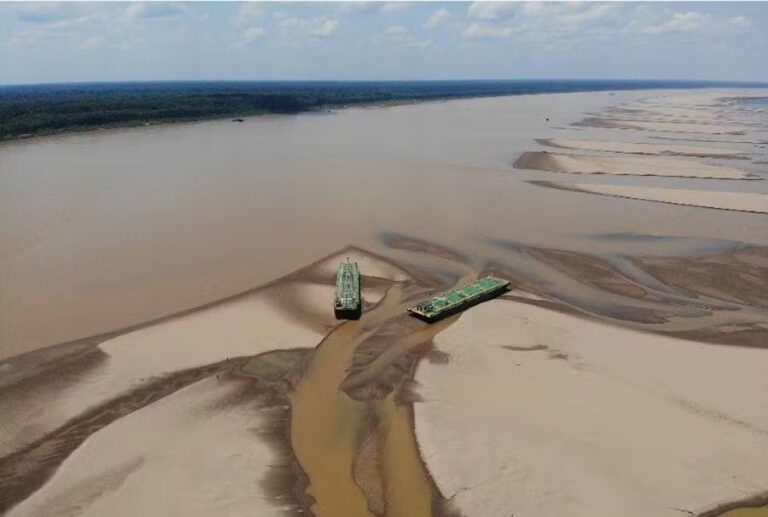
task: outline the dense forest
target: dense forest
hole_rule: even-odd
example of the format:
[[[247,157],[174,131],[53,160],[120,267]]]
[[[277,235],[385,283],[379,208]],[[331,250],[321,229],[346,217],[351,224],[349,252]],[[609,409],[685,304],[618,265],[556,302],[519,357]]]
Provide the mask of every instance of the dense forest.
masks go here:
[[[177,82],[68,84],[0,87],[0,139],[6,139],[98,128],[243,116],[267,113],[290,114],[357,104],[418,101],[470,97],[539,93],[660,88],[681,88],[723,86],[753,86],[748,84],[678,81],[564,80],[515,80],[511,81],[428,81],[406,82]]]

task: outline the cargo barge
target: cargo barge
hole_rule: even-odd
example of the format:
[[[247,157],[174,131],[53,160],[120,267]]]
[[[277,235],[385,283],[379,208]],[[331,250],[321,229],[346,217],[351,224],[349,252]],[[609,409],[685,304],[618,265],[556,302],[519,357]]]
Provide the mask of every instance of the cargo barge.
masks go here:
[[[362,308],[361,285],[361,279],[359,269],[357,263],[351,263],[347,258],[347,262],[341,263],[338,268],[335,294],[334,299],[334,311],[336,319],[350,319],[355,320],[361,317]]]
[[[420,303],[414,307],[410,307],[406,310],[414,316],[431,323],[471,307],[481,302],[495,297],[509,289],[510,282],[493,276],[488,276],[477,281],[442,295]]]

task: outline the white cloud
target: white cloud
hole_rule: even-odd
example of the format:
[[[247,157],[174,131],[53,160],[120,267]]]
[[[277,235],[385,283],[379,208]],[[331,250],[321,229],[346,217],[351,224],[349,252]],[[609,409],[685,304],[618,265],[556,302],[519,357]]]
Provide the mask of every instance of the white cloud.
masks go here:
[[[689,11],[683,13],[675,12],[670,20],[654,25],[648,26],[641,29],[641,33],[656,35],[677,32],[693,32],[701,29],[709,22],[709,16],[696,11]]]
[[[422,27],[427,30],[433,30],[437,28],[445,22],[450,17],[450,13],[445,9],[439,9],[432,14],[424,23]]]
[[[337,18],[328,16],[321,16],[310,18],[304,18],[292,16],[286,18],[285,14],[277,12],[273,15],[277,21],[277,26],[283,31],[297,31],[313,37],[322,38],[327,38],[333,35],[337,30],[339,26],[339,21]]]
[[[738,28],[746,28],[751,26],[751,20],[743,15],[738,15],[740,16],[735,16],[729,19],[728,22],[731,27]]]
[[[616,10],[617,4],[601,3],[596,3],[575,12],[561,12],[559,16],[555,16],[555,22],[560,24],[579,25],[585,22],[597,21]]]
[[[318,26],[311,31],[311,35],[317,37],[326,38],[332,36],[336,31],[338,27],[339,23],[338,19],[334,18],[325,18],[320,20],[319,26]]]
[[[513,33],[512,27],[505,26],[499,27],[484,25],[474,23],[471,24],[462,31],[462,36],[466,38],[505,38],[510,37]]]
[[[409,2],[399,1],[392,2],[383,2],[383,3],[380,9],[382,13],[387,13],[389,14],[403,11],[409,8],[410,6]]]
[[[231,47],[236,48],[240,48],[256,44],[261,40],[266,37],[267,33],[263,28],[256,26],[252,26],[243,31],[238,39],[231,44]]]
[[[468,18],[487,21],[498,21],[508,19],[518,13],[522,6],[528,5],[523,3],[509,2],[483,1],[479,1],[471,3],[467,12]]]
[[[390,14],[402,11],[410,7],[410,3],[402,1],[387,2],[377,1],[346,1],[341,3],[340,9],[342,13],[355,13],[366,14],[381,13]]]
[[[580,39],[579,42],[585,44],[592,40],[604,38],[606,31],[617,31],[621,21],[619,14],[623,8],[621,3],[573,2],[481,2],[473,2],[467,9],[467,17],[470,21],[461,34],[466,38],[506,38],[514,36],[522,43],[541,45],[546,44],[553,44],[560,47],[565,40],[570,46],[579,33],[594,36]]]

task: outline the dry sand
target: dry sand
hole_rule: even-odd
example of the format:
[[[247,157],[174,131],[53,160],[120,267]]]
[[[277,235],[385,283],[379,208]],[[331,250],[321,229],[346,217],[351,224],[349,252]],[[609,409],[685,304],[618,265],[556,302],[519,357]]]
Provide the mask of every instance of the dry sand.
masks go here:
[[[118,337],[101,344],[98,348],[105,354],[104,360],[95,367],[82,372],[77,381],[53,391],[44,385],[39,389],[34,386],[3,401],[5,419],[0,447],[0,453],[5,454],[17,449],[23,444],[32,442],[84,411],[165,374],[240,356],[245,356],[275,349],[314,346],[324,335],[296,323],[276,308],[270,300],[271,293],[266,291]]]
[[[768,487],[768,416],[764,402],[768,393],[768,351],[707,345],[613,327],[513,301],[491,301],[467,312],[435,340],[440,351],[449,355],[446,364],[421,363],[417,370],[418,392],[424,401],[415,405],[416,431],[422,455],[441,492],[466,516],[639,516],[673,516],[703,510],[723,500],[737,499]]]
[[[534,182],[537,184],[551,187],[581,192],[641,200],[652,201],[698,207],[745,212],[768,213],[768,194],[741,192],[708,191],[685,189],[673,189],[624,185],[547,182]]]
[[[115,422],[92,436],[69,457],[44,487],[11,511],[8,515],[104,516],[169,515],[201,516],[224,515],[283,515],[286,504],[267,496],[260,487],[260,483],[277,459],[269,445],[257,437],[268,429],[269,408],[263,409],[252,401],[237,401],[243,397],[238,382],[219,380],[213,377],[201,381]]]
[[[735,168],[713,165],[695,161],[652,158],[609,157],[592,155],[559,154],[544,152],[524,152],[514,164],[515,168],[567,173],[576,174],[600,174],[646,176],[660,176],[721,179],[747,179],[754,178],[747,173]]]
[[[539,143],[547,146],[566,149],[593,151],[601,151],[631,154],[654,155],[669,155],[724,158],[745,158],[744,154],[738,150],[713,148],[709,147],[639,143],[612,141],[595,141],[548,139],[539,139]]]

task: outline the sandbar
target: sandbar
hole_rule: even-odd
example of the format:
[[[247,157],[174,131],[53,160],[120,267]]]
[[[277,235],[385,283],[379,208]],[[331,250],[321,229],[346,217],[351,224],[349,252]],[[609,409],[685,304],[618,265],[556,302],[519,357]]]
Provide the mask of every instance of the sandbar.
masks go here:
[[[463,313],[459,321],[436,337],[437,349],[447,356],[441,363],[420,362],[416,375],[421,402],[415,404],[415,427],[422,454],[441,492],[466,516],[547,515],[589,516],[620,515],[629,517],[672,516],[701,511],[721,501],[737,499],[768,484],[768,414],[764,410],[764,395],[768,389],[766,350],[712,345],[629,330],[509,300],[494,300]]]
[[[686,189],[678,189],[624,185],[573,183],[551,182],[543,182],[539,181],[534,184],[567,190],[632,199],[667,203],[681,205],[733,211],[761,213],[768,213],[768,194],[762,193],[712,191]]]
[[[593,151],[602,151],[631,154],[654,155],[670,155],[727,158],[745,158],[742,152],[735,150],[714,148],[710,147],[639,143],[612,141],[560,140],[562,139],[538,139],[540,144],[552,147],[567,149]]]
[[[754,177],[745,172],[735,168],[712,165],[692,160],[630,157],[610,157],[591,155],[560,154],[545,152],[525,152],[516,161],[513,166],[518,169],[526,169],[575,174],[596,174],[682,177],[724,179],[754,179]]]

